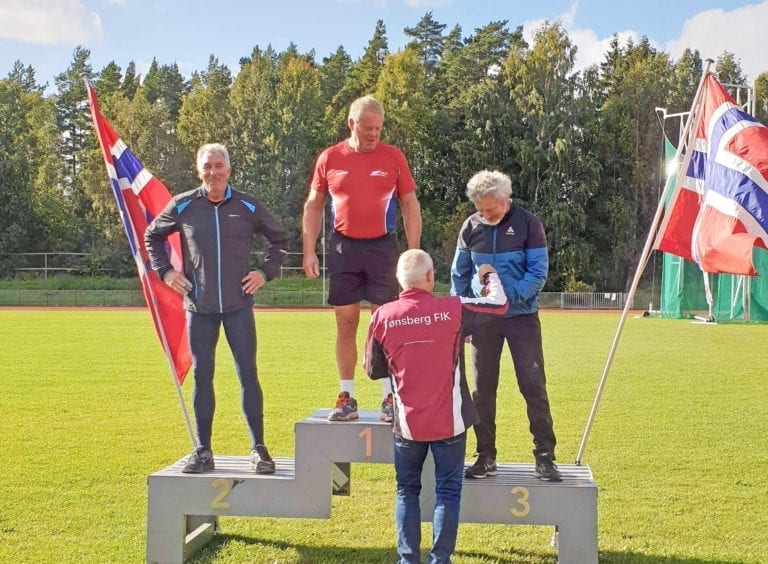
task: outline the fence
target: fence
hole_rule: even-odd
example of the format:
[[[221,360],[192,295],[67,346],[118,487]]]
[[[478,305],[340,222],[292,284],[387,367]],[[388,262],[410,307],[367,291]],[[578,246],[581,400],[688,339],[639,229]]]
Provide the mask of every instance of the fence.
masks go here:
[[[48,290],[0,289],[0,306],[122,306],[145,307],[145,302],[141,290]],[[541,309],[596,309],[617,310],[623,308],[626,300],[626,293],[576,293],[542,292],[540,300]],[[254,296],[255,305],[263,307],[324,307],[323,291],[285,290],[277,290],[261,289]],[[448,295],[443,292],[435,292],[440,296]]]

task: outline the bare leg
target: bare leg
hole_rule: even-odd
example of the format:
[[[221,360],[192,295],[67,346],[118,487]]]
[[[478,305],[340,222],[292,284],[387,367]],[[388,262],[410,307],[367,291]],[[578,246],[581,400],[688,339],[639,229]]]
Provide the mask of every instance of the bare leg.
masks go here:
[[[358,357],[357,352],[357,344],[356,340],[360,314],[360,303],[334,307],[336,318],[337,329],[336,348],[336,356],[339,375],[341,380],[353,380]]]

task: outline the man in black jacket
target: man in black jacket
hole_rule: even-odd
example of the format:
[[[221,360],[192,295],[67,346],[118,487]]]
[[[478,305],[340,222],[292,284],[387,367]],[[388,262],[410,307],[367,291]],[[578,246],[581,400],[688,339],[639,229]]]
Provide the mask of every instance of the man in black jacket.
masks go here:
[[[175,197],[147,228],[145,242],[152,268],[166,284],[184,296],[190,347],[193,359],[195,384],[193,398],[198,444],[182,471],[188,473],[200,473],[214,469],[211,439],[215,400],[213,382],[215,350],[222,324],[233,356],[242,391],[242,406],[251,436],[251,468],[259,474],[273,473],[276,467],[264,444],[263,419],[263,395],[258,380],[256,362],[256,337],[252,294],[279,273],[286,251],[288,237],[285,228],[251,195],[232,189],[228,182],[231,171],[228,151],[222,144],[205,144],[197,151],[197,170],[203,186]],[[173,233],[180,233],[182,254],[182,271],[175,270],[165,248],[165,239]],[[265,259],[259,269],[251,270],[249,265],[254,234],[261,234],[268,242]]]

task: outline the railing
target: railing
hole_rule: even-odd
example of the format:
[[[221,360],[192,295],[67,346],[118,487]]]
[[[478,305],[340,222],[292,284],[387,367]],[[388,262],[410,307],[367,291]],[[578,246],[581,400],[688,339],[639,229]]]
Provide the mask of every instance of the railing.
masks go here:
[[[141,290],[48,290],[0,289],[0,306],[122,306],[145,307],[145,302]],[[618,310],[624,308],[626,293],[576,293],[542,292],[539,305],[543,309],[593,309]],[[263,307],[324,307],[323,292],[319,290],[279,290],[261,289],[254,296],[255,305]],[[435,292],[439,296],[449,295],[445,292]]]

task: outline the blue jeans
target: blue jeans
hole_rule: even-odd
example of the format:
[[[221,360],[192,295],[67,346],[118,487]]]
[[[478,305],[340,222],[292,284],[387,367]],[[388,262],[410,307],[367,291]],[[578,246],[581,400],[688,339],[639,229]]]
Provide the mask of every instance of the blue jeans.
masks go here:
[[[215,352],[221,325],[223,328],[233,356],[235,367],[241,386],[241,399],[242,407],[251,437],[251,449],[260,444],[264,444],[263,419],[263,395],[258,379],[256,363],[256,333],[253,309],[249,307],[232,312],[207,314],[187,312],[187,323],[190,348],[193,357],[194,375],[193,405],[195,414],[199,446],[211,449],[212,427],[215,405],[215,398],[213,382],[215,363]]]
[[[428,442],[413,441],[394,435],[394,461],[397,484],[395,515],[398,538],[398,552],[401,563],[420,563],[421,519],[419,500],[422,469],[427,453],[431,449],[435,464],[435,490],[436,498],[433,519],[433,543],[429,559],[429,563],[449,563],[455,549],[458,527],[464,463],[466,448],[466,432],[448,439]]]

